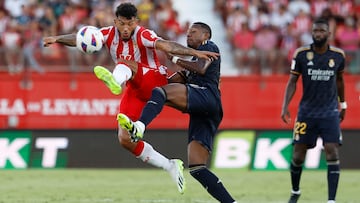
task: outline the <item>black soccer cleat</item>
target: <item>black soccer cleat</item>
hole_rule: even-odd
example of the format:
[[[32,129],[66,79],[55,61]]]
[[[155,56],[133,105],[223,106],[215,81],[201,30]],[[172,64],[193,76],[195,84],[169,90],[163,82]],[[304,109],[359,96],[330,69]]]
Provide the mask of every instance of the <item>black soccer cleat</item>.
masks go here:
[[[289,199],[288,203],[297,203],[298,200],[300,196],[300,194],[297,194],[291,193],[290,199]]]

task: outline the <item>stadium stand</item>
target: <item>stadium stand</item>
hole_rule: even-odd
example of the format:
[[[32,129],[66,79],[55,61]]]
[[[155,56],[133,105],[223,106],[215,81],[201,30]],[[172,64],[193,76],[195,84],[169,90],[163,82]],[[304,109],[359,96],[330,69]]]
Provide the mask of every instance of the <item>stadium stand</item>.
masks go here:
[[[288,68],[294,49],[299,46],[311,43],[312,41],[310,33],[311,23],[314,18],[321,17],[328,19],[330,23],[332,33],[331,44],[344,49],[347,55],[347,64],[349,73],[355,74],[360,72],[360,1],[356,0],[341,0],[337,1],[317,0],[295,0],[263,1],[259,0],[255,1],[243,0],[215,0],[215,6],[214,10],[219,13],[227,30],[228,41],[231,43],[235,61],[242,74],[282,74],[287,73]],[[242,36],[247,29],[251,31],[244,40]],[[247,63],[252,66],[243,66]],[[249,43],[244,47],[244,42]],[[249,57],[249,50],[251,53]]]
[[[277,1],[265,0],[199,0],[195,1],[187,0],[132,0],[139,7],[139,16],[143,25],[155,30],[164,38],[185,43],[186,31],[190,21],[204,21],[211,25],[215,30],[213,38],[219,45],[223,53],[222,68],[222,75],[246,75],[257,74],[270,75],[287,73],[289,61],[295,48],[301,45],[311,42],[310,28],[312,19],[321,16],[329,20],[333,34],[331,40],[331,44],[344,49],[347,55],[347,72],[351,74],[360,74],[360,0],[341,0],[337,1],[315,0],[281,0]],[[72,48],[56,45],[51,48],[43,48],[41,44],[41,37],[74,32],[83,25],[105,26],[112,25],[114,7],[125,0],[72,0],[62,1],[44,0],[40,1],[36,0],[0,0],[0,72],[8,72],[12,75],[25,71],[36,72],[43,74],[47,72],[90,72],[93,64],[113,65],[105,50],[95,55],[84,55]],[[172,71],[174,67],[162,57],[163,61]]]
[[[239,69],[235,66],[232,54],[231,53],[231,47],[229,43],[226,38],[226,34],[224,25],[218,13],[214,12],[214,1],[204,0],[199,0],[195,1],[191,0],[178,0],[173,2],[173,7],[178,11],[179,15],[179,21],[181,24],[185,24],[188,22],[192,22],[201,21],[207,23],[214,31],[212,34],[212,40],[217,43],[222,54],[221,74],[224,76],[229,75],[235,75],[239,74]],[[185,37],[178,42],[186,45]]]

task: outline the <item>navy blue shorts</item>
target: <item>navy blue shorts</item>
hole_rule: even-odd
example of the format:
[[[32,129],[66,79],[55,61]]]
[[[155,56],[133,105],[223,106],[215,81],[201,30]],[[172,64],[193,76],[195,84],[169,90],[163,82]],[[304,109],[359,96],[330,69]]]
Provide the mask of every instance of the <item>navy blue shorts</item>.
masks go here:
[[[217,132],[220,123],[223,117],[223,113],[221,101],[220,96],[218,97],[208,88],[196,86],[197,85],[187,84],[188,98],[188,106],[187,111],[190,115],[190,119],[188,135],[188,141],[189,143],[194,140],[198,141],[200,143],[210,152],[212,151],[214,137]]]
[[[342,140],[340,126],[340,120],[338,116],[326,118],[297,118],[294,128],[293,133],[293,142],[294,144],[298,143],[302,143],[307,144],[308,148],[312,148],[316,146],[316,142],[318,137],[322,138],[323,143],[337,143],[341,144]]]

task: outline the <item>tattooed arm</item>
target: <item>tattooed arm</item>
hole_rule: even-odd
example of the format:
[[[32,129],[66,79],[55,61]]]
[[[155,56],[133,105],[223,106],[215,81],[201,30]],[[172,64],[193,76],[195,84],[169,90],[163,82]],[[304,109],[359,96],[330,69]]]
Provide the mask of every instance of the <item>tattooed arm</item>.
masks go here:
[[[160,39],[156,41],[155,46],[156,49],[161,50],[169,54],[178,55],[183,55],[194,56],[198,58],[204,58],[202,59],[212,60],[212,58],[213,58],[217,59],[219,55],[218,53],[207,51],[201,51],[186,47],[178,43],[171,41],[169,41]]]
[[[76,34],[68,34],[66,35],[62,35],[54,36],[44,37],[43,40],[43,46],[46,47],[50,46],[51,44],[58,43],[68,46],[76,46]]]

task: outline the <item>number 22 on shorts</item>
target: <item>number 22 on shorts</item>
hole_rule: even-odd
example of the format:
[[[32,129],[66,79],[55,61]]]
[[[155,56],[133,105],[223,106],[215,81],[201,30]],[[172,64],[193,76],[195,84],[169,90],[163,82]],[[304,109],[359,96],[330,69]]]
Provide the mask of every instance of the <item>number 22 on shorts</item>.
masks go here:
[[[304,122],[296,122],[294,128],[294,139],[297,140],[298,140],[300,135],[302,135],[306,134],[306,132],[307,124]]]

